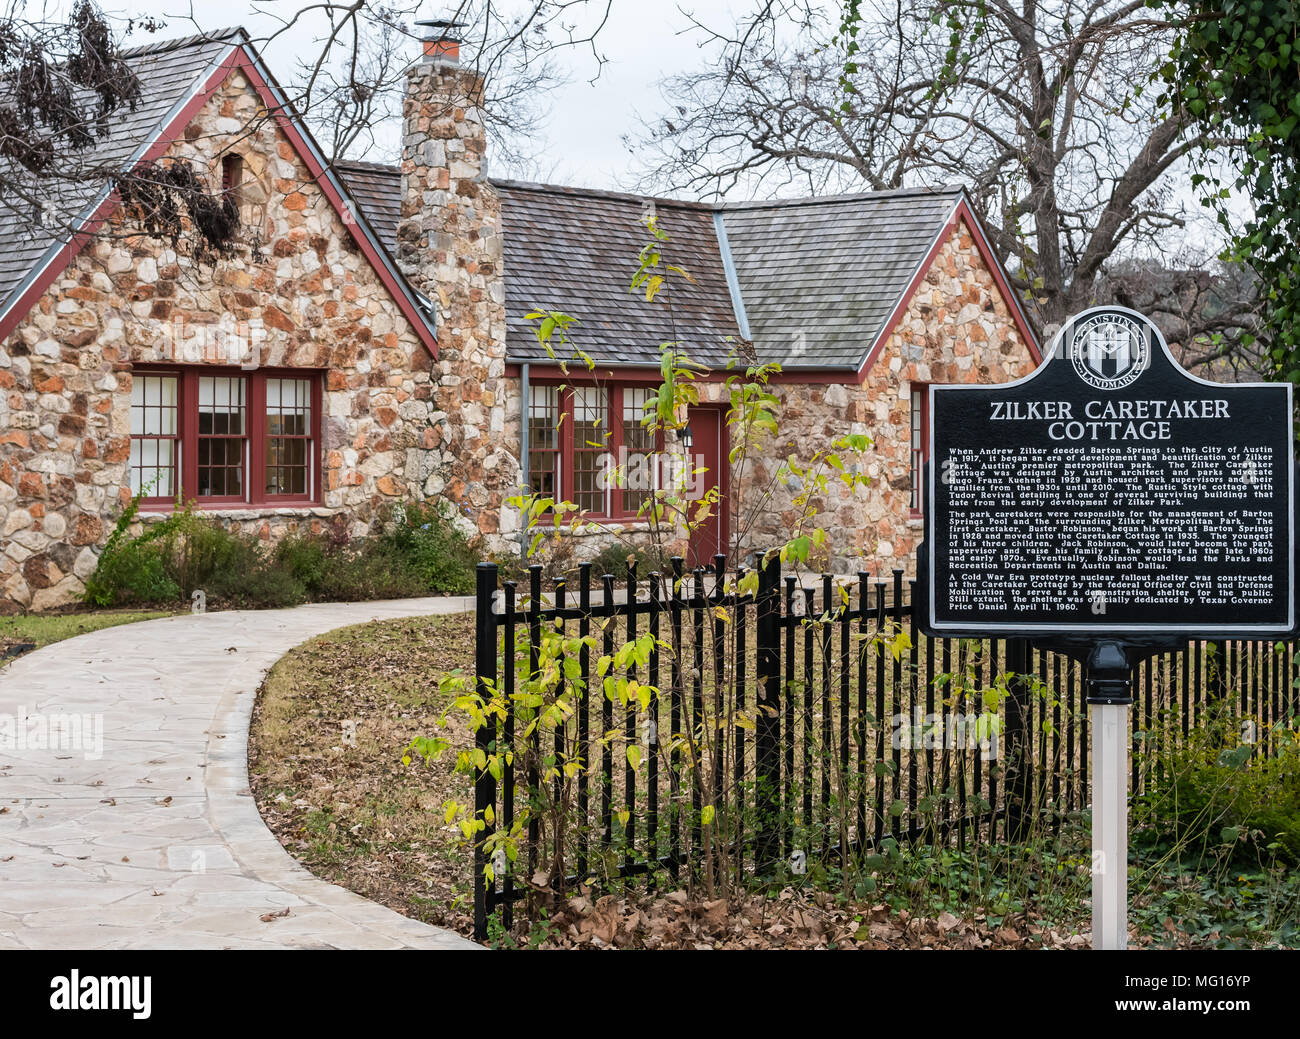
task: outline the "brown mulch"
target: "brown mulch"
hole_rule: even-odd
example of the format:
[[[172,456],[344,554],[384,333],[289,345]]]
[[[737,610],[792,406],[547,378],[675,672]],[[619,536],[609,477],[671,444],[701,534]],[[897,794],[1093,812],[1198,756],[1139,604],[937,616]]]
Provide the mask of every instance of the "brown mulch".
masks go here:
[[[1062,934],[1016,918],[994,926],[983,920],[963,920],[947,912],[936,918],[914,917],[904,910],[894,914],[885,904],[847,908],[836,904],[828,894],[785,889],[775,896],[748,895],[729,901],[692,899],[685,890],[633,898],[594,895],[589,889],[562,901],[551,912],[536,944],[544,948],[642,949],[870,949],[1085,949],[1089,943],[1087,936]],[[545,901],[546,891],[536,895]]]

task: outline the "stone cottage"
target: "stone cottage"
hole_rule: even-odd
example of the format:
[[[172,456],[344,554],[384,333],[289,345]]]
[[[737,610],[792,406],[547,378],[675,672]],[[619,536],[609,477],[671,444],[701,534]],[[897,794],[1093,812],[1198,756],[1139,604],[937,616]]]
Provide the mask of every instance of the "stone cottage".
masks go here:
[[[825,504],[837,569],[905,566],[920,534],[919,468],[924,458],[928,383],[1008,380],[1031,371],[1040,357],[1025,317],[960,188],[737,204],[704,204],[490,179],[477,75],[459,65],[455,40],[430,40],[409,74],[401,168],[327,160],[240,29],[125,51],[142,84],[142,100],[98,147],[105,164],[187,159],[219,189],[235,193],[249,244],[211,267],[133,229],[108,185],[91,185],[70,211],[81,233],[42,235],[10,211],[0,224],[0,604],[38,610],[76,598],[122,508],[143,490],[145,519],[166,514],[180,493],[225,522],[266,538],[341,524],[357,535],[372,529],[387,505],[414,498],[444,499],[464,515],[492,553],[519,553],[523,540],[510,498],[525,485],[575,501],[606,526],[635,532],[639,492],[601,480],[601,448],[652,454],[681,446],[649,442],[638,418],[657,377],[661,344],[670,340],[713,369],[689,418],[692,454],[720,478],[728,500],[743,498],[745,487],[731,488],[721,368],[734,353],[780,363],[781,431],[770,457],[805,456],[848,429],[873,437],[869,490]],[[693,275],[648,304],[628,291],[650,209],[669,236],[664,255]],[[540,308],[573,315],[572,339],[597,365],[561,367],[538,342],[527,314]],[[749,541],[773,540],[789,525],[789,491],[780,489]],[[733,543],[727,509],[688,548],[700,560]],[[775,461],[743,474],[745,485],[766,486]]]

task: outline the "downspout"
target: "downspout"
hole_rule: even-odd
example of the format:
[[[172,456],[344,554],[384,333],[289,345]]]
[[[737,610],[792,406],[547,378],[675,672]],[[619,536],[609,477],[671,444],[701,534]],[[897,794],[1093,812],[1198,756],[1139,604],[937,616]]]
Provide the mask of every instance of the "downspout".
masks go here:
[[[524,361],[521,365],[521,455],[520,459],[521,481],[521,492],[526,495],[531,485],[531,477],[529,467],[530,364]],[[520,539],[520,559],[526,563],[528,552],[528,531],[525,523],[521,522]]]

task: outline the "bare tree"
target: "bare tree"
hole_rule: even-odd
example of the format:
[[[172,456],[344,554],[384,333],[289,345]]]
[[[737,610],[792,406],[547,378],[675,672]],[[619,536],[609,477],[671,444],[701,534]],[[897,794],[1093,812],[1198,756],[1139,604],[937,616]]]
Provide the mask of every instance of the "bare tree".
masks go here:
[[[434,16],[454,24],[462,42],[462,62],[484,77],[484,107],[488,132],[493,135],[494,153],[508,161],[526,164],[534,157],[525,150],[535,137],[529,131],[543,115],[546,94],[564,81],[564,65],[556,59],[563,50],[587,50],[599,69],[605,60],[596,45],[614,0],[448,0],[442,7],[425,0],[253,0],[265,28],[252,34],[253,45],[266,49],[283,39],[307,35],[311,40],[283,81],[293,108],[317,130],[331,159],[364,157],[376,142],[375,127],[399,118],[407,71],[419,59],[420,21]],[[199,31],[213,27],[202,24],[191,6],[186,21]]]
[[[918,4],[887,0],[873,13],[842,23],[811,0],[765,0],[755,13],[727,30],[694,23],[704,47],[718,59],[665,85],[668,114],[647,128],[643,145],[653,151],[646,182],[674,184],[700,193],[862,190],[955,183],[965,186],[1040,331],[1094,303],[1140,297],[1151,272],[1176,246],[1190,216],[1184,206],[1187,162],[1207,141],[1178,118],[1169,118],[1145,86],[1168,52],[1170,23],[1150,15],[1143,0],[940,0]],[[1229,283],[1248,296],[1212,313],[1183,310],[1167,316],[1170,336],[1199,347],[1188,354],[1205,360],[1232,345],[1238,328],[1253,328],[1253,279]],[[1244,325],[1224,328],[1224,313],[1231,313]]]

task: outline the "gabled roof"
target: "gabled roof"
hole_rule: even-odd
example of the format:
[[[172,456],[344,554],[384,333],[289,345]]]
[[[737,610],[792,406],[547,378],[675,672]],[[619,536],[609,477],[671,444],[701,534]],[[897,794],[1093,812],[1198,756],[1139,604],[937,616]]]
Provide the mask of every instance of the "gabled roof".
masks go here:
[[[705,204],[594,190],[493,180],[502,201],[507,315],[507,358],[512,362],[549,362],[523,315],[538,308],[565,312],[578,319],[573,340],[604,367],[657,365],[662,341],[681,341],[688,354],[711,365],[723,364],[739,339],[752,339],[759,360],[779,362],[783,368],[862,372],[886,337],[938,247],[961,220],[970,226],[1032,351],[1037,344],[960,188],[917,189],[741,204]],[[640,219],[650,201],[669,239],[664,258],[687,269],[696,282],[672,281],[673,307],[646,304],[628,290],[647,236]],[[341,162],[338,167],[376,228],[394,242],[400,207],[400,171],[395,167]]]
[[[785,368],[803,367],[860,369],[920,266],[944,228],[963,194],[959,189],[919,189],[725,207],[723,218],[752,337],[762,357],[773,353]]]
[[[678,341],[690,356],[717,368],[742,340],[751,338],[759,360],[780,362],[782,368],[865,373],[943,242],[961,221],[969,226],[1032,352],[1038,348],[1024,315],[961,189],[921,189],[742,204],[708,204],[509,181],[492,181],[502,198],[508,361],[549,363],[524,315],[536,309],[563,311],[578,319],[574,343],[604,366],[657,367],[662,342]],[[233,68],[244,72],[308,169],[431,352],[437,352],[430,307],[400,273],[394,260],[401,203],[400,171],[394,166],[340,161],[332,168],[241,30],[233,29],[123,51],[142,82],[142,100],[134,111],[116,113],[114,130],[90,159],[111,168],[162,155]],[[0,338],[7,336],[89,236],[82,233],[66,240],[28,230],[30,222],[0,199]],[[665,260],[687,269],[694,281],[673,277],[657,301],[649,305],[628,290],[646,234],[641,221],[650,202],[670,239],[663,249]],[[101,182],[56,200],[68,221],[93,232],[112,208],[110,185]]]
[[[436,353],[436,341],[425,303],[401,275],[382,238],[369,226],[360,206],[349,199],[342,181],[326,167],[323,153],[261,61],[243,29],[229,29],[122,50],[121,54],[141,81],[140,99],[135,108],[116,111],[110,121],[111,129],[85,158],[88,167],[110,171],[161,156],[234,69],[242,70],[328,200],[332,204],[430,352]],[[49,198],[58,212],[51,229],[33,228],[31,215],[11,208],[19,203],[0,198],[0,340],[9,335],[49,285],[103,223],[116,201],[108,177],[78,189],[42,190],[34,183],[32,194]]]

